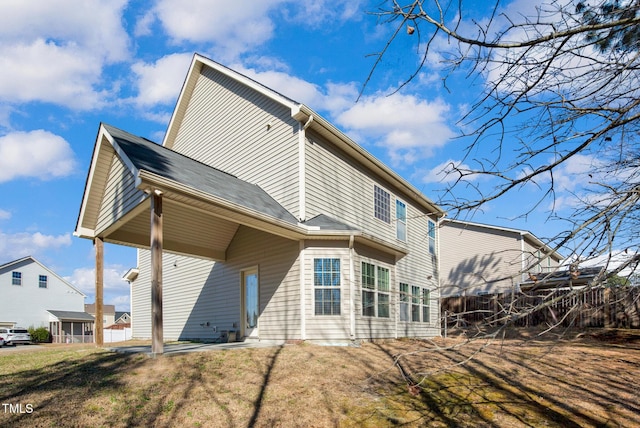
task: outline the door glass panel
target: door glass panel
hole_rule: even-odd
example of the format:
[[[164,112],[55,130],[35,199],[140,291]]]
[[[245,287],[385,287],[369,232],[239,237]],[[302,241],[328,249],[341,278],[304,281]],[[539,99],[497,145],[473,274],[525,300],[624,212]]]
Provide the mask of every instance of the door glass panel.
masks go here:
[[[245,302],[246,324],[246,329],[253,329],[257,327],[259,310],[258,303],[258,279],[257,274],[247,274],[245,277]]]

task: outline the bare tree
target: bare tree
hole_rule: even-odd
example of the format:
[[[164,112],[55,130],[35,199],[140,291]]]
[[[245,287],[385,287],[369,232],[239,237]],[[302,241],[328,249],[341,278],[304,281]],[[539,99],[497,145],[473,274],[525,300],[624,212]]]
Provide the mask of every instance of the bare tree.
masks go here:
[[[548,219],[561,224],[563,232],[546,238],[551,248],[561,249],[575,261],[600,260],[606,266],[614,255],[624,254],[612,270],[597,279],[602,283],[608,276],[635,271],[639,261],[640,227],[640,55],[640,0],[548,0],[525,12],[509,9],[507,3],[495,0],[479,21],[469,17],[463,0],[415,0],[404,3],[388,0],[374,13],[384,25],[393,26],[394,32],[377,56],[367,83],[385,57],[394,53],[395,43],[400,37],[413,37],[418,43],[418,64],[398,89],[411,84],[433,57],[445,58],[444,83],[461,77],[480,83],[480,95],[460,121],[461,136],[469,142],[459,162],[450,164],[444,172],[455,178],[445,190],[439,202],[455,216],[481,209],[486,203],[514,192],[536,188],[538,198],[520,214],[527,217],[537,208],[548,205]],[[578,163],[588,166],[580,183],[573,184],[568,205],[566,196],[560,197],[559,178],[563,169]]]

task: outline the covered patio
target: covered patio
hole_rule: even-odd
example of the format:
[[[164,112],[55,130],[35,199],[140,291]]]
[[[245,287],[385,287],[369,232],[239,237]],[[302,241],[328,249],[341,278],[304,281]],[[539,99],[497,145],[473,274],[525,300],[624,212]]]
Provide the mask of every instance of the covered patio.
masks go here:
[[[64,311],[48,310],[49,316],[49,330],[51,333],[53,343],[93,343],[94,339],[94,329],[95,321],[92,315],[85,312]]]
[[[102,335],[103,277],[103,243],[108,242],[151,250],[151,298],[152,354],[163,354],[162,273],[162,252],[166,252],[225,262],[227,250],[240,225],[295,241],[310,239],[366,241],[367,245],[388,248],[387,244],[357,230],[332,224],[308,224],[302,223],[260,187],[144,139],[102,123],[99,131],[87,180],[75,235],[94,241],[96,260],[96,342],[100,347],[104,343]],[[401,254],[403,249],[393,248]]]

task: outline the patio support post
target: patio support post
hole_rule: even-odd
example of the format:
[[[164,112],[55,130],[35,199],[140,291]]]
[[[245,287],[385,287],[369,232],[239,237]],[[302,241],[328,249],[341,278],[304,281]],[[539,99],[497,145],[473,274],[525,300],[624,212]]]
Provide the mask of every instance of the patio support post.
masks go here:
[[[154,356],[163,353],[163,329],[162,286],[162,273],[163,229],[162,195],[158,190],[151,193],[151,230],[150,234],[151,238],[150,246],[151,250],[151,259],[152,281],[151,287],[152,325],[152,355]]]
[[[95,340],[96,346],[104,346],[103,327],[104,312],[103,307],[103,295],[104,273],[104,243],[103,238],[95,237],[94,240],[96,263],[95,270],[95,326]]]

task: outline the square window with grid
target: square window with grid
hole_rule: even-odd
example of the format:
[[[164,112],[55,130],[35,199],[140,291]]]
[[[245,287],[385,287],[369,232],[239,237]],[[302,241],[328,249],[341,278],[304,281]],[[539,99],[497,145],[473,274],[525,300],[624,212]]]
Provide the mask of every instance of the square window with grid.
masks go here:
[[[340,315],[341,299],[341,282],[340,259],[336,258],[316,258],[314,261],[314,287],[315,309],[315,315]]]
[[[47,288],[48,278],[46,275],[39,275],[39,288]]]
[[[20,272],[15,271],[13,272],[12,273],[12,285],[21,286],[22,284],[22,273]]]

